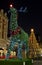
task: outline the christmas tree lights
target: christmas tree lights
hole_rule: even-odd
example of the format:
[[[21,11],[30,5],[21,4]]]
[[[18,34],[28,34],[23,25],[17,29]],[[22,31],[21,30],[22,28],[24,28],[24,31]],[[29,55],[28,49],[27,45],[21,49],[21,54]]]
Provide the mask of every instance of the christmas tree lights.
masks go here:
[[[22,49],[24,52],[23,54],[25,54],[24,57],[24,59],[28,51],[28,34],[23,31],[23,29],[22,29],[18,26],[18,23],[17,23],[17,10],[15,8],[14,9],[12,4],[10,5],[10,13],[12,14],[10,15],[10,37],[12,38],[10,39],[10,44],[8,49],[7,58],[9,58],[10,54],[11,51],[13,51],[17,53],[17,58],[22,59],[23,58],[23,56],[22,56]],[[17,52],[15,50],[17,44]],[[23,48],[23,44],[25,47]],[[25,54],[25,51],[26,51],[26,54]],[[21,32],[21,33],[20,32]],[[23,49],[24,49],[24,50]]]

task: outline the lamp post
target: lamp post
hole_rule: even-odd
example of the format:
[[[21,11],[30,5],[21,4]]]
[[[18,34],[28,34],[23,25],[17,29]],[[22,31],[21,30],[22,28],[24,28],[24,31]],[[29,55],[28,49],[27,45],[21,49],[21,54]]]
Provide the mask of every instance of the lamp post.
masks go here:
[[[23,62],[23,65],[25,65],[25,62]]]

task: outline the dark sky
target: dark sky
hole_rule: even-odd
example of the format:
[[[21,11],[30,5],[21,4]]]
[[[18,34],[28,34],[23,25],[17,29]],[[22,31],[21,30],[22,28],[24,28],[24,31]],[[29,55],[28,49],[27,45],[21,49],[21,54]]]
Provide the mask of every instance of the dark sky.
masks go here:
[[[18,10],[21,6],[26,6],[27,7],[27,11],[29,12],[25,13],[19,13],[18,11],[18,22],[19,26],[20,26],[28,33],[29,33],[31,28],[34,28],[35,29],[35,33],[38,37],[38,34],[42,40],[42,3],[39,1],[33,0],[35,1],[29,0],[0,0],[0,10],[2,8],[6,11],[10,10],[9,9],[9,4],[12,3],[13,3],[14,7]]]

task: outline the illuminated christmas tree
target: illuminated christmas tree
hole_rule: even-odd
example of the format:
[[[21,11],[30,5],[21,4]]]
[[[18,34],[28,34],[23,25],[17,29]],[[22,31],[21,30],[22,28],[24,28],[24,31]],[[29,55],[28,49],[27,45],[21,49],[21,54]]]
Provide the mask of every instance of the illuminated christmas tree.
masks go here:
[[[39,53],[39,48],[40,50],[39,44],[36,39],[36,37],[33,29],[31,29],[31,33],[29,39],[29,46],[30,52],[29,50],[29,55],[32,59],[32,57],[36,57]]]
[[[10,7],[10,11],[9,11],[11,15],[10,16],[10,44],[8,48],[7,58],[9,58],[10,54],[11,50],[12,51],[16,52],[16,57],[20,59],[25,58],[27,58],[27,55],[26,57],[28,50],[28,34],[23,31],[22,28],[19,27],[17,21],[17,11],[11,4]],[[23,52],[24,50],[24,53]],[[23,56],[24,55],[24,58]]]

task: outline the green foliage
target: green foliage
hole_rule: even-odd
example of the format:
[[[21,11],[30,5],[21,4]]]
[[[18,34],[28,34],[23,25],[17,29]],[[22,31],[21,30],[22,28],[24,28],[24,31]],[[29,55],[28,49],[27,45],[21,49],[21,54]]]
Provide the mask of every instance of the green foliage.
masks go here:
[[[26,53],[28,52],[28,47],[29,49],[28,44],[28,34],[22,29],[18,28],[17,19],[17,12],[15,8],[10,8],[10,14],[11,12],[10,21],[10,30],[12,33],[11,34],[12,36],[10,40],[11,42],[10,41],[10,46],[8,50],[9,51],[10,51],[13,50],[14,46],[16,43],[14,43],[18,41],[18,46],[19,44],[18,48],[18,52],[19,50],[18,54],[18,57],[21,57],[21,53],[23,52],[19,53],[20,52],[22,49],[22,44],[24,44]],[[23,64],[18,64],[21,65]],[[21,35],[20,33],[21,31]],[[16,33],[16,34],[15,35],[15,33]],[[19,42],[19,40],[20,40],[20,41]],[[11,52],[9,52],[9,53],[10,53]],[[23,62],[23,61],[22,60],[22,62]],[[16,64],[15,63],[15,65],[16,65]]]
[[[28,43],[28,35],[25,31],[21,29],[21,35],[20,36],[21,40],[26,41],[24,42]]]
[[[10,28],[13,32],[18,26],[17,21],[17,10],[14,8],[10,8],[10,14],[11,12],[10,19]]]
[[[31,59],[25,59],[21,60],[17,59],[16,60],[12,59],[14,60],[10,59],[12,60],[0,60],[0,65],[23,65],[24,60],[26,63],[26,65],[32,65]]]

